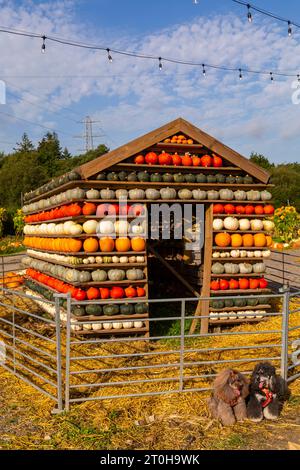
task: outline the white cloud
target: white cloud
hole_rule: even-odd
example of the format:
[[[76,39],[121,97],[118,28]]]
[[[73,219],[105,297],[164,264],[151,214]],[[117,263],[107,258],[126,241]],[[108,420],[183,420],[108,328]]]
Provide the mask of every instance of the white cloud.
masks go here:
[[[276,78],[272,85],[269,76],[263,77],[243,72],[244,79],[240,81],[237,73],[222,73],[207,67],[206,77],[202,77],[202,68],[187,67],[164,62],[162,71],[158,71],[158,61],[138,60],[113,54],[114,60],[112,64],[108,63],[106,53],[62,46],[46,41],[46,55],[40,54],[41,40],[22,38],[0,33],[0,46],[2,53],[2,74],[7,77],[8,89],[19,94],[19,88],[27,90],[18,95],[38,106],[13,99],[8,106],[8,110],[23,118],[41,123],[49,122],[72,135],[74,131],[74,125],[47,111],[56,111],[70,115],[62,108],[75,106],[79,113],[78,120],[88,113],[101,120],[106,131],[119,144],[179,116],[183,116],[242,152],[248,153],[252,150],[269,153],[269,158],[279,160],[283,148],[299,135],[299,107],[291,103],[291,79]],[[44,2],[39,5],[35,2],[18,3],[1,1],[1,24],[11,27],[64,37],[81,39],[87,41],[146,53],[221,65],[269,70],[286,69],[300,72],[300,51],[299,36],[296,32],[292,38],[283,37],[282,29],[264,21],[249,25],[233,15],[196,18],[187,24],[180,24],[145,37],[127,37],[123,30],[118,37],[104,37],[101,31],[92,31],[87,39],[85,25],[75,21],[73,1]],[[20,131],[21,125],[11,123],[11,136]],[[289,157],[292,161],[298,159],[294,151],[300,147],[293,142],[293,154]],[[41,135],[41,129],[31,129],[37,137]],[[0,128],[0,140],[5,137]],[[0,114],[1,127],[5,124]],[[70,148],[76,150],[76,144]]]

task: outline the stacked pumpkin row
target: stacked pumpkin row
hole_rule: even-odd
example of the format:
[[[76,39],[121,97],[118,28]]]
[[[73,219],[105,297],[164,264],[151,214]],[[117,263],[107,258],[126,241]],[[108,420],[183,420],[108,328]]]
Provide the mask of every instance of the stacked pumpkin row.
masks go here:
[[[270,247],[272,244],[272,237],[267,235],[267,236],[263,233],[257,233],[255,234],[249,233],[242,235],[238,233],[232,234],[225,232],[220,232],[214,238],[216,246],[222,248],[232,247],[237,248],[244,247],[250,248],[255,247],[259,248]]]
[[[123,269],[108,269],[110,270],[99,269],[91,271],[81,270],[77,270],[74,268],[67,268],[63,266],[54,264],[45,261],[37,260],[26,256],[22,261],[25,266],[33,268],[38,271],[52,275],[64,280],[73,284],[83,284],[91,282],[98,283],[106,282],[108,281],[115,282],[127,280],[129,281],[141,281],[145,279],[145,274],[143,270],[138,268],[133,268],[125,270]]]
[[[51,253],[42,253],[28,248],[27,253],[30,256],[36,257],[43,260],[49,260],[55,263],[62,263],[67,265],[80,266],[87,266],[97,264],[145,264],[145,256],[140,255],[122,256],[90,256],[82,258],[77,256],[68,256]]]
[[[207,167],[222,168],[224,163],[223,160],[220,156],[214,154],[212,155],[207,154],[202,156],[194,155],[191,156],[187,151],[182,157],[176,152],[172,154],[167,152],[163,151],[159,154],[153,151],[152,151],[145,154],[146,155],[141,154],[137,155],[133,160],[135,164],[142,164],[155,165],[168,166],[175,165],[173,166],[200,167]]]
[[[154,200],[163,199],[161,200],[176,199],[216,200],[231,201],[259,201],[268,202],[273,196],[267,191],[252,190],[248,191],[239,190],[235,192],[229,189],[213,190],[206,190],[196,189],[192,191],[188,189],[182,189],[177,191],[173,188],[166,187],[159,190],[152,188],[145,190],[138,188],[128,190],[124,189],[119,189],[115,191],[109,188],[100,190],[92,189],[86,191],[80,188],[75,188],[51,197],[47,199],[42,199],[37,202],[22,207],[24,214],[46,209],[51,206],[60,205],[75,199],[106,200],[120,200],[124,199],[135,200]],[[80,215],[73,212],[72,216]]]
[[[123,170],[119,172],[114,171],[97,173],[96,181],[106,181],[115,182],[119,181],[124,182],[150,182],[157,183],[161,182],[170,183],[188,183],[213,184],[217,183],[222,184],[230,184],[247,185],[254,184],[254,180],[250,175],[242,176],[239,175],[235,176],[230,174],[226,175],[222,173],[211,174],[197,173],[193,168],[193,173],[189,173],[185,172],[181,173],[174,173],[159,171],[161,172],[155,172],[155,168],[151,170],[149,167],[149,170],[135,171],[125,171]],[[180,170],[184,170],[184,168],[188,171],[188,167],[184,167]]]
[[[39,196],[47,192],[55,189],[62,185],[70,182],[75,181],[81,180],[81,176],[78,172],[74,171],[70,171],[72,172],[62,175],[54,179],[37,189],[24,194],[24,200],[27,201],[34,198]]]
[[[97,287],[91,287],[87,290],[77,288],[73,285],[65,282],[36,270],[32,268],[28,268],[26,271],[26,275],[29,279],[37,281],[45,286],[47,286],[55,290],[56,292],[65,294],[69,293],[74,300],[80,301],[102,299],[118,299],[129,298],[146,297],[146,290],[142,287],[136,287],[129,286],[125,289],[119,286],[112,286],[111,288],[105,287],[95,288]]]
[[[269,249],[263,250],[251,250],[251,251],[235,249],[236,250],[226,251],[217,251],[213,252],[212,257],[214,259],[221,258],[219,259],[230,258],[236,259],[241,258],[246,258],[250,259],[257,258],[263,258],[267,259],[271,256],[271,252]]]
[[[275,208],[270,204],[262,205],[258,204],[254,206],[255,205],[249,204],[245,205],[239,204],[240,205],[228,204],[222,204],[218,203],[213,205],[213,213],[216,215],[246,215],[246,216],[253,215],[265,215],[270,216],[274,214]]]
[[[274,222],[269,220],[254,219],[250,220],[245,218],[238,219],[234,217],[229,216],[224,219],[215,218],[213,222],[213,227],[214,231],[228,230],[231,231],[251,231],[256,232],[265,230],[265,231],[270,233],[274,231],[275,226]]]
[[[122,321],[117,318],[113,321],[105,321],[100,322],[90,321],[87,323],[80,323],[76,320],[72,319],[71,322],[71,330],[76,332],[77,331],[86,331],[105,332],[109,333],[114,330],[125,330],[134,329],[139,330],[145,327],[145,323],[140,320],[134,320],[131,318],[125,321]],[[27,289],[26,294],[35,296],[36,300],[35,300],[41,308],[49,314],[54,317],[55,315],[55,307],[44,300],[43,296],[37,294],[35,290],[31,289]],[[66,322],[67,320],[67,313],[61,312],[60,317],[61,321]]]
[[[227,275],[238,274],[249,274],[253,273],[257,274],[261,274],[265,273],[266,269],[266,264],[263,262],[254,263],[254,264],[244,262],[242,263],[228,263],[223,264],[219,262],[215,262],[212,266],[211,270],[212,274],[216,275],[229,274]]]
[[[231,291],[242,290],[246,290],[267,289],[268,285],[268,281],[263,277],[259,279],[255,278],[248,278],[234,279],[226,280],[228,279],[215,280],[211,281],[210,287],[212,292],[221,291],[225,291],[229,290]]]
[[[67,222],[57,224],[53,223],[47,223],[35,225],[25,225],[24,230],[24,235],[67,235],[78,236],[82,234],[93,235],[97,234],[99,237],[107,235],[131,235],[129,236],[145,235],[146,223],[137,223],[134,221],[130,223],[126,220],[118,220],[114,222],[110,220],[103,220],[99,222],[91,219],[82,224],[71,221],[65,221]]]
[[[118,252],[127,252],[131,251],[136,252],[143,252],[145,249],[145,241],[143,238],[137,237],[130,239],[126,237],[120,237],[114,240],[112,237],[103,237],[99,239],[92,237],[88,238],[83,241],[75,238],[55,238],[31,237],[25,236],[23,244],[27,247],[48,251],[74,253],[78,253],[83,250],[86,253],[95,253],[99,252],[108,253],[114,252],[115,249]]]
[[[117,204],[109,204],[107,203],[97,204],[90,202],[84,202],[83,204],[73,203],[75,204],[65,205],[46,211],[38,212],[40,213],[25,216],[25,223],[34,223],[47,221],[66,218],[69,217],[78,217],[83,216],[87,217],[94,215],[97,217],[104,217],[109,216],[114,217],[119,216],[138,217],[146,214],[146,207],[140,204],[135,204],[129,205],[125,203]]]
[[[231,320],[233,320],[238,323],[241,320],[260,320],[267,314],[266,310],[254,310],[234,311],[230,311],[230,310],[226,312],[210,312],[209,317],[210,321],[213,322]]]

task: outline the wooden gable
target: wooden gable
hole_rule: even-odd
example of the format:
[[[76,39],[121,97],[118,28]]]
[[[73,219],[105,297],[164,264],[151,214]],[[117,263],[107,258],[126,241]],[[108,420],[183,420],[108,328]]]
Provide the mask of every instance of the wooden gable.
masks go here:
[[[175,134],[180,132],[188,136],[199,144],[216,153],[233,165],[239,168],[255,178],[262,183],[267,184],[270,178],[270,174],[265,170],[255,164],[240,154],[190,123],[182,118],[177,119],[130,142],[116,149],[111,151],[104,155],[82,165],[78,169],[83,179],[87,179],[108,168],[114,165],[124,161]]]

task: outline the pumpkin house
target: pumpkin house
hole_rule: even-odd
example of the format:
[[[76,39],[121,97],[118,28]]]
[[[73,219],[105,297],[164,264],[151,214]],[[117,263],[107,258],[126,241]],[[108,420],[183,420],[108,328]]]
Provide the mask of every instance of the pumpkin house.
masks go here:
[[[26,288],[47,299],[55,292],[69,292],[75,301],[88,301],[87,306],[75,305],[72,314],[75,319],[104,319],[113,321],[108,328],[97,328],[87,331],[73,330],[78,334],[149,334],[149,297],[197,297],[194,315],[206,317],[201,320],[201,332],[208,332],[209,325],[230,324],[245,321],[258,321],[269,306],[267,294],[271,291],[264,277],[266,267],[264,260],[270,255],[271,233],[274,226],[270,218],[274,211],[271,201],[269,174],[263,169],[183,119],[178,119],[97,158],[25,195],[23,210],[25,214],[24,242],[28,249]],[[189,206],[194,233],[202,232],[202,241],[189,248],[191,239],[185,232],[181,238],[173,237],[178,225],[183,225],[184,211],[172,214],[169,219],[154,216],[162,204],[167,208]],[[162,237],[163,227],[169,230],[169,237]],[[267,295],[261,299],[250,297],[254,294]],[[197,213],[204,216],[197,226]],[[237,299],[219,300],[220,295]],[[193,333],[197,323],[196,319],[190,328]],[[242,311],[248,314],[241,320]],[[201,298],[211,297],[210,301]],[[250,298],[238,298],[242,295]]]

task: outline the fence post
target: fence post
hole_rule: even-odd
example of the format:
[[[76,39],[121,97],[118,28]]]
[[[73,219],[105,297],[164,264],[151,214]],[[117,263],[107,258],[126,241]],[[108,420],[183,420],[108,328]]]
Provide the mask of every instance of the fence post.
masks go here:
[[[183,381],[184,373],[184,358],[185,338],[185,300],[181,300],[181,311],[180,332],[180,367],[179,371],[180,375],[179,380],[179,391],[183,391],[184,385],[184,379]]]
[[[69,389],[70,383],[70,352],[71,330],[71,297],[69,293],[67,295],[67,312],[66,335],[66,341],[65,364],[65,411],[69,411],[70,401],[69,403],[70,397],[70,387]]]
[[[281,377],[285,380],[287,380],[288,372],[288,347],[289,325],[289,312],[290,292],[290,288],[286,285],[282,287],[281,291],[283,294],[282,322],[282,329],[281,352]]]
[[[59,413],[63,411],[63,396],[62,389],[63,391],[62,380],[62,368],[61,345],[61,330],[60,307],[60,303],[61,295],[56,294],[54,295],[55,303],[55,312],[56,334],[56,348],[57,368],[56,366],[57,372],[57,410],[54,410]]]

